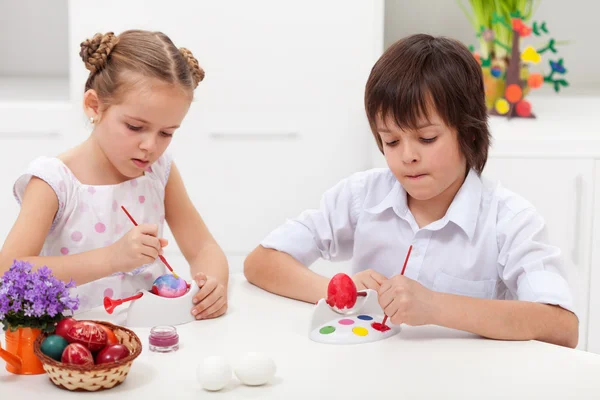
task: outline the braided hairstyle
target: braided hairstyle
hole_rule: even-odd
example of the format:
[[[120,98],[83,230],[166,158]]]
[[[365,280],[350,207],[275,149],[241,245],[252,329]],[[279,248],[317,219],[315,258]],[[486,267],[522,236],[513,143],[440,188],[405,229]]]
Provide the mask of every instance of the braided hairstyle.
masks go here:
[[[178,49],[165,33],[140,30],[128,30],[117,36],[112,32],[95,34],[92,38],[82,41],[80,55],[86,67],[90,72],[85,85],[85,91],[92,89],[96,91],[100,99],[107,105],[117,103],[122,93],[134,83],[129,78],[134,74],[140,74],[145,77],[155,78],[168,83],[177,84],[191,93],[204,78],[205,74],[191,51],[185,48]]]

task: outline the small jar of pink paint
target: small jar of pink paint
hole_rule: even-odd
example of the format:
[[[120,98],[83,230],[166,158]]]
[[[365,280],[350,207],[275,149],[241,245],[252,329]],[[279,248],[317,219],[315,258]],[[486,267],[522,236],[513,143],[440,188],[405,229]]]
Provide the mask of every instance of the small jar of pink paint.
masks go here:
[[[151,351],[164,353],[173,352],[179,349],[179,337],[176,328],[173,326],[156,326],[151,329],[149,339],[149,348]]]

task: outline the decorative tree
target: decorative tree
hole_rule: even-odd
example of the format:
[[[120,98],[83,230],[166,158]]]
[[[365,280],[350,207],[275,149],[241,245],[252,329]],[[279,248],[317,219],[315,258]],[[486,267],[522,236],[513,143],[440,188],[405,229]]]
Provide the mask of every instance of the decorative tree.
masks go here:
[[[538,37],[548,34],[545,22],[533,22],[532,26],[527,25],[526,21],[532,14],[531,1],[517,0],[498,2],[471,0],[474,16],[469,15],[464,7],[465,12],[474,26],[478,25],[477,37],[480,41],[480,52],[476,52],[471,45],[471,50],[482,67],[486,96],[486,103],[490,114],[511,117],[536,118],[531,110],[531,104],[525,98],[531,90],[541,87],[544,83],[553,85],[555,91],[559,92],[561,86],[569,86],[565,78],[555,79],[555,74],[563,75],[567,72],[560,57],[557,61],[549,60],[551,71],[545,76],[539,72],[529,71],[533,66],[540,63],[544,52],[557,53],[556,47],[557,41],[551,37],[544,47],[536,50],[532,45],[528,46],[521,52],[520,47],[522,38],[530,37],[532,33]]]

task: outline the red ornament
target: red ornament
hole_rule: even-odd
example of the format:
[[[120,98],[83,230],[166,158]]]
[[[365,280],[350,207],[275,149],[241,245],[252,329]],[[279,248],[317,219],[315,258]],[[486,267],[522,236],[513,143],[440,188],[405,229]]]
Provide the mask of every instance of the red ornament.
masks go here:
[[[516,112],[518,116],[523,117],[529,117],[531,114],[531,104],[526,100],[521,100],[520,102],[516,104]]]
[[[332,277],[329,283],[328,288],[327,304],[332,307],[336,307],[339,309],[351,308],[355,305],[357,297],[357,289],[355,284],[351,278],[348,275],[340,273]]]
[[[55,331],[55,334],[67,339],[67,335],[69,330],[77,321],[70,317],[66,317],[68,318],[64,318],[57,323]]]
[[[96,359],[96,364],[102,364],[115,362],[125,358],[130,355],[129,349],[125,346],[121,344],[115,344],[113,345],[109,345],[104,348],[97,354]]]
[[[69,364],[73,364],[83,366],[90,366],[94,365],[93,357],[91,351],[83,345],[79,343],[70,343],[64,350],[61,358],[61,362]]]
[[[90,351],[94,352],[99,350],[106,346],[107,342],[107,335],[103,328],[98,324],[88,321],[79,321],[72,326],[68,331],[66,339],[71,343],[80,343],[87,347]]]

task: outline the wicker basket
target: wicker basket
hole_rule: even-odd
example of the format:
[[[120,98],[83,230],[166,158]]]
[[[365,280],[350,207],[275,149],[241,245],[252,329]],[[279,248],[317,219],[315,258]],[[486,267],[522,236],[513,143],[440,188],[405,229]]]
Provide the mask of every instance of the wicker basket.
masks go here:
[[[89,321],[106,326],[113,330],[120,343],[124,345],[130,350],[131,354],[125,358],[113,363],[109,363],[97,365],[90,367],[82,367],[77,365],[61,363],[43,354],[40,349],[41,344],[48,334],[43,334],[39,335],[34,344],[34,352],[41,361],[44,369],[53,383],[60,388],[72,391],[96,391],[110,389],[122,383],[125,379],[135,358],[141,354],[142,348],[142,343],[136,334],[132,330],[103,321]]]

